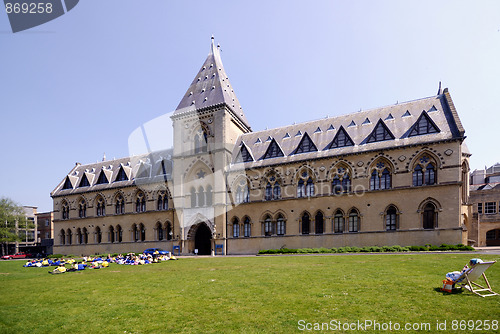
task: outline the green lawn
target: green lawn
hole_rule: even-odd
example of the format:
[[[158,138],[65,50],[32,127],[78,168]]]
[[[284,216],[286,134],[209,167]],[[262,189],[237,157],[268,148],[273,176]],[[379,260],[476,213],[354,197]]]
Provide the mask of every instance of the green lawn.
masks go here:
[[[481,298],[468,292],[445,294],[437,290],[447,271],[460,270],[471,257],[480,257],[484,260],[499,260],[498,256],[459,254],[383,254],[375,255],[287,256],[189,258],[142,266],[112,265],[106,269],[50,275],[47,268],[23,268],[24,261],[0,261],[0,333],[169,333],[178,332],[201,333],[284,333],[299,332],[299,323],[328,323],[332,320],[351,323],[358,321],[373,320],[381,324],[430,323],[432,333],[436,332],[436,322],[447,322],[447,333],[453,332],[452,320],[500,320],[500,296]],[[500,291],[500,262],[488,270],[487,274],[494,290]],[[342,329],[329,332],[342,333]]]

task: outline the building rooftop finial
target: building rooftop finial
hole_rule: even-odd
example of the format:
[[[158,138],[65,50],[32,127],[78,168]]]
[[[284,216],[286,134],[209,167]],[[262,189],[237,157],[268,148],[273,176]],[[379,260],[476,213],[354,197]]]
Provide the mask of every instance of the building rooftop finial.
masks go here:
[[[214,54],[215,47],[214,42],[214,36],[212,33],[211,39],[211,43],[210,54]]]
[[[439,81],[439,86],[437,95],[441,95],[442,94],[441,81]]]

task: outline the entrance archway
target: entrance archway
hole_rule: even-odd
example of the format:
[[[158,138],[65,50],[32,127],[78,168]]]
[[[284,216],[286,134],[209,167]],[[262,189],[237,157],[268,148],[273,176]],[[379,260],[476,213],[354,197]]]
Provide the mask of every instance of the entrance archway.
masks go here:
[[[195,241],[195,249],[198,249],[198,254],[201,255],[210,255],[211,253],[211,240],[212,238],[211,231],[208,226],[204,223],[201,223],[198,227],[196,231],[194,239]]]

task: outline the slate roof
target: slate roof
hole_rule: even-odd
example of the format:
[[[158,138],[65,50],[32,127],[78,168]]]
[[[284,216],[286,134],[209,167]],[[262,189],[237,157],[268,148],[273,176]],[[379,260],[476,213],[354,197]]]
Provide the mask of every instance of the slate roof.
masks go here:
[[[221,60],[219,46],[214,46],[214,38],[212,37],[211,47],[210,52],[201,68],[174,112],[174,117],[183,113],[198,109],[224,104],[228,106],[239,119],[250,129],[250,126],[226,73]]]
[[[107,189],[118,188],[140,184],[162,182],[166,181],[171,179],[172,165],[172,149],[113,160],[109,160],[83,165],[77,164],[70,172],[57,186],[51,194],[51,196],[63,196],[94,191],[99,191]],[[109,183],[97,184],[98,178],[101,172],[104,172]],[[117,181],[116,179],[122,167],[128,179],[123,181]],[[81,181],[85,174],[90,184],[88,187],[79,187]],[[71,183],[72,189],[63,189],[67,178]],[[164,166],[166,174],[163,174],[163,166]],[[162,167],[162,161],[164,162]]]
[[[239,137],[233,150],[234,159],[239,151],[243,141],[256,161],[245,163],[245,167],[257,167],[338,155],[357,153],[365,151],[395,148],[401,146],[435,142],[454,139],[463,139],[465,132],[458,117],[449,92],[446,88],[443,93],[430,97],[369,110],[297,124],[261,131],[243,134]],[[424,112],[438,128],[439,132],[421,135],[410,136],[410,130]],[[367,138],[373,132],[380,119],[395,138],[394,139],[368,143]],[[329,149],[328,148],[341,126],[343,127],[354,143],[354,145]],[[319,151],[299,154],[293,154],[306,132],[312,140]],[[284,153],[284,157],[263,159],[270,142],[269,138],[275,140]]]

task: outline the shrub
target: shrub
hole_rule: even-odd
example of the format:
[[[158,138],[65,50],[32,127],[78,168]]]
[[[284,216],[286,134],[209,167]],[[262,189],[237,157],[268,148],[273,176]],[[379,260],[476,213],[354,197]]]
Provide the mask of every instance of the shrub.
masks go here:
[[[53,259],[54,258],[61,258],[64,256],[61,254],[50,254],[52,255],[48,255],[47,258]]]
[[[285,248],[264,250],[260,250],[257,254],[303,254],[326,253],[354,253],[365,252],[363,253],[372,252],[398,252],[421,251],[445,251],[450,250],[471,251],[475,248],[461,244],[453,245],[443,244],[439,246],[433,246],[429,244],[424,246],[407,246],[403,247],[399,245],[389,246],[367,246],[360,248],[355,246],[351,247],[349,246],[329,249],[324,247],[318,248],[309,248],[291,249]],[[59,253],[55,255],[62,257]]]

